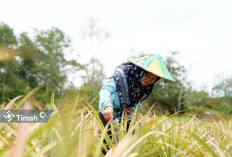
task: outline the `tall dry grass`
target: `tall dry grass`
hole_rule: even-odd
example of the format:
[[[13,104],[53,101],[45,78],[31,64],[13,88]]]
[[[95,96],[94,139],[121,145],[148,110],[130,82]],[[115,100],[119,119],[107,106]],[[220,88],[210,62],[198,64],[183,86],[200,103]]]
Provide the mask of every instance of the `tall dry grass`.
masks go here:
[[[91,103],[79,104],[78,98],[74,103],[62,105],[66,107],[59,108],[55,105],[53,95],[51,101],[45,108],[37,103],[33,103],[37,108],[44,109],[53,109],[54,111],[47,123],[31,123],[27,124],[11,123],[0,123],[0,156],[36,156],[41,157],[45,156],[58,157],[70,156],[87,157],[103,156],[102,149],[105,149],[108,157],[128,157],[141,156],[148,157],[152,156],[167,157],[173,157],[186,156],[190,157],[209,156],[214,156],[228,157],[232,156],[232,120],[204,120],[197,119],[194,115],[190,118],[184,118],[172,116],[158,116],[148,111],[146,115],[141,115],[137,110],[133,117],[128,133],[123,122],[111,124],[113,136],[112,140],[107,133],[107,128],[104,128],[98,116],[98,111],[94,109]],[[17,103],[15,99],[20,99],[20,96],[14,99],[6,105],[2,105],[0,109],[21,109],[26,104],[28,99],[36,90],[34,90]],[[110,148],[109,151],[103,141],[105,138]],[[34,106],[29,105],[30,108]]]

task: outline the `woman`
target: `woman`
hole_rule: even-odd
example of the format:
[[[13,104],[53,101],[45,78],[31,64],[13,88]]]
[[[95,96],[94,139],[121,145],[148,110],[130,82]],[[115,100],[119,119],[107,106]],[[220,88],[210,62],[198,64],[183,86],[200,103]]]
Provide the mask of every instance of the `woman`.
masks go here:
[[[167,69],[160,55],[147,55],[143,57],[132,57],[128,59],[129,62],[121,65],[117,68],[113,75],[100,90],[100,94],[99,109],[103,108],[99,114],[99,116],[104,126],[106,126],[108,122],[112,121],[114,119],[121,119],[123,111],[128,114],[128,119],[131,119],[134,111],[139,104],[138,109],[139,109],[141,105],[144,101],[151,93],[154,86],[159,79],[163,78],[174,81],[174,80]],[[128,120],[127,129],[129,128],[130,120]],[[102,153],[107,154],[103,148]],[[107,133],[111,135],[110,129]],[[104,139],[105,145],[107,143]]]
[[[121,65],[117,68],[113,75],[106,83],[101,89],[100,94],[99,109],[106,105],[99,114],[104,126],[113,119],[121,119],[123,110],[128,114],[128,119],[132,118],[132,115],[137,105],[139,105],[138,110],[144,101],[151,93],[153,88],[156,83],[160,78],[164,78],[169,80],[174,81],[168,70],[165,65],[160,55],[147,55],[143,57],[132,57],[128,59],[129,62]]]

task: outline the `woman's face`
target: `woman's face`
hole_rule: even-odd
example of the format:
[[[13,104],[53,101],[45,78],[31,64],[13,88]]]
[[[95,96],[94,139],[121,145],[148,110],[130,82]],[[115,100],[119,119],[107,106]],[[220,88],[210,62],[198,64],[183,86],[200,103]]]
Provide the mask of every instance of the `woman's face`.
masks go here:
[[[149,73],[145,75],[141,78],[141,84],[144,86],[146,86],[154,83],[157,78],[157,76],[151,73]]]

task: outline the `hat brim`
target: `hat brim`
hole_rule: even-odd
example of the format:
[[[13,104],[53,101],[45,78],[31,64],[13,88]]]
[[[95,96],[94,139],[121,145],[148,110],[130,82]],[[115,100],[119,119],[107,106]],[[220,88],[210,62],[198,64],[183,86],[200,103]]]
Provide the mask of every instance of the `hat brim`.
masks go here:
[[[128,61],[151,73],[160,77],[171,81],[175,81],[169,72],[164,63],[162,59],[158,54],[158,56],[154,55],[148,55],[150,56],[136,57],[132,57],[128,58]]]

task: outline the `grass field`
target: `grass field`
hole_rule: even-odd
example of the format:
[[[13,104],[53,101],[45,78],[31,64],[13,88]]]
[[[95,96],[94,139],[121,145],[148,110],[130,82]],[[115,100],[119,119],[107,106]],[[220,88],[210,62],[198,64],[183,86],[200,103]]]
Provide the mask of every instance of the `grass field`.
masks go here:
[[[197,119],[194,115],[189,118],[184,118],[172,116],[158,116],[153,112],[148,111],[146,115],[142,115],[136,110],[131,122],[136,124],[132,126],[126,134],[124,122],[112,126],[113,135],[112,140],[106,133],[107,129],[102,125],[96,111],[91,104],[78,104],[78,99],[72,104],[66,105],[62,108],[57,108],[52,97],[51,102],[45,108],[55,110],[47,123],[0,123],[0,156],[28,156],[71,157],[75,156],[82,157],[103,156],[101,150],[105,148],[107,152],[106,156],[119,157],[149,156],[170,157],[186,156],[190,157],[213,156],[229,157],[232,156],[232,120],[217,120],[209,119],[203,120]],[[9,103],[3,106],[2,109],[7,109],[33,108],[32,104],[36,104],[38,108],[43,109],[39,104],[26,102],[30,94],[17,103],[13,100]],[[108,142],[110,149],[108,150],[103,142],[104,137]],[[133,129],[136,132],[132,135]]]

